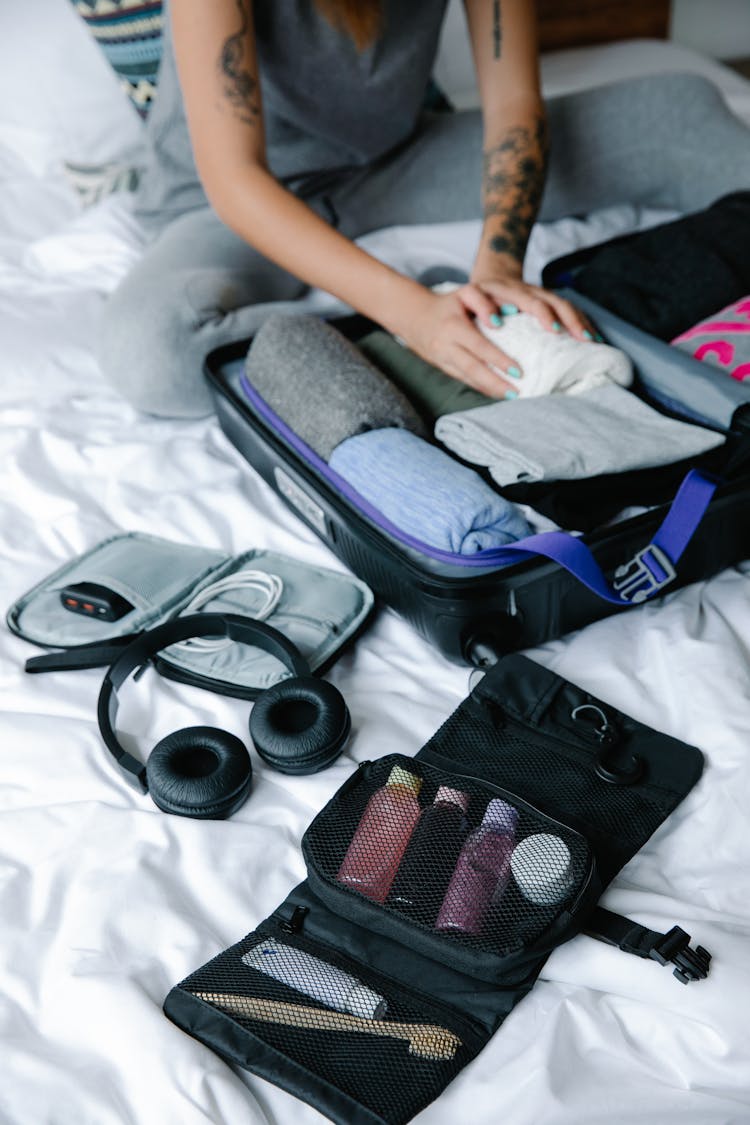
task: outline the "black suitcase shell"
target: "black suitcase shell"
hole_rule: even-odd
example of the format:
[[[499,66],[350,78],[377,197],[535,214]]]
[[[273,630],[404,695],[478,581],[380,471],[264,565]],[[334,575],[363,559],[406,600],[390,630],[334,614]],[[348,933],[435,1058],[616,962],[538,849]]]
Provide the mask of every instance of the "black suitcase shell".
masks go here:
[[[502,567],[448,562],[430,556],[392,536],[342,494],[298,450],[254,408],[239,385],[250,339],[211,351],[205,362],[205,373],[214,397],[219,421],[228,438],[273,489],[381,599],[399,613],[450,660],[478,665],[492,664],[501,654],[543,643],[621,610],[598,597],[559,565],[545,558],[533,558]],[[709,576],[750,555],[750,521],[747,517],[750,492],[750,462],[736,452],[750,446],[750,408],[722,403],[723,419],[709,418],[693,408],[682,411],[683,418],[706,421],[715,429],[729,428],[734,410],[736,430],[726,444],[740,468],[720,484],[700,525],[679,562],[677,578],[667,587],[668,591]],[[667,512],[668,504],[583,536],[603,571],[609,575],[648,544]],[[589,310],[610,343],[623,347],[623,332],[612,332],[612,315],[570,293],[565,293]],[[369,327],[362,317],[352,316],[330,321],[341,331],[355,338]],[[639,381],[647,388],[650,349],[642,349],[633,361]],[[679,363],[701,369],[705,366],[679,354]],[[668,361],[677,350],[646,337],[651,344],[666,349]]]

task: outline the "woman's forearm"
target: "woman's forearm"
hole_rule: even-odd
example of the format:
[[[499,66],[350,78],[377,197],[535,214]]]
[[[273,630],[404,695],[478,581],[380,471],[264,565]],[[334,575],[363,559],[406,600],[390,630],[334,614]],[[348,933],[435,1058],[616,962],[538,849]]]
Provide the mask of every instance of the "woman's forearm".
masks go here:
[[[545,178],[547,149],[546,122],[540,86],[534,0],[464,0],[477,73],[484,120],[483,193],[484,225],[480,248],[473,274],[474,278],[500,276],[520,278],[528,238],[539,207]]]
[[[449,294],[436,294],[377,261],[322,220],[315,212],[276,181],[267,166],[261,80],[256,47],[252,0],[171,0],[170,11],[176,58],[196,166],[207,195],[219,218],[265,257],[308,284],[326,290],[397,335],[425,359],[490,396],[500,397],[511,388],[501,377],[512,362],[480,334],[473,318],[489,324],[497,313],[496,298],[478,285],[466,285]],[[512,58],[520,59],[520,65],[500,66],[486,47],[487,0],[466,0],[471,9],[475,45],[483,76],[481,84],[487,124],[494,126],[496,106],[537,89],[533,76],[535,61],[530,35],[530,0],[507,0],[519,9],[507,22]],[[512,203],[513,183],[498,194],[489,180],[486,195],[490,240],[504,238],[501,208]],[[495,176],[501,171],[493,157],[489,167]],[[504,250],[496,240],[493,252],[499,258]],[[504,140],[489,133],[488,138],[501,146]],[[503,45],[494,37],[492,53]]]
[[[491,115],[486,123],[483,162],[482,192],[484,223],[475,272],[500,270],[519,277],[530,232],[538,212],[545,181],[547,157],[546,119],[541,101],[532,98],[504,107],[503,115]]]
[[[422,286],[380,262],[330,226],[308,206],[285,189],[263,167],[251,165],[238,171],[232,178],[231,187],[221,186],[212,202],[221,219],[241,237],[267,257],[311,286],[325,290],[396,334],[406,335],[409,322],[428,295]]]

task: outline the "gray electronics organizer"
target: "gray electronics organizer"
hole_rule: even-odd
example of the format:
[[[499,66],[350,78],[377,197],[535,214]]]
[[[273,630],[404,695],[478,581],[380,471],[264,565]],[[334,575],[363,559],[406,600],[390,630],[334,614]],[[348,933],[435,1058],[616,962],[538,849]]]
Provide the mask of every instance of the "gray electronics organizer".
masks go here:
[[[220,551],[175,543],[155,536],[134,532],[110,537],[58,569],[20,597],[7,612],[7,624],[15,634],[42,647],[66,649],[128,638],[180,614],[196,594],[218,580],[247,569],[278,575],[284,585],[280,599],[267,621],[296,645],[314,672],[324,671],[363,628],[375,602],[369,586],[352,576],[304,563],[272,551],[251,549],[233,558]],[[254,647],[231,644],[213,651],[173,645],[156,659],[156,668],[166,677],[242,698],[251,698],[289,674],[278,660]],[[103,621],[69,612],[61,605],[60,592],[65,586],[82,582],[104,584],[135,607],[118,621]],[[218,594],[202,608],[205,612],[242,614],[253,617],[260,604],[257,590],[241,588]]]

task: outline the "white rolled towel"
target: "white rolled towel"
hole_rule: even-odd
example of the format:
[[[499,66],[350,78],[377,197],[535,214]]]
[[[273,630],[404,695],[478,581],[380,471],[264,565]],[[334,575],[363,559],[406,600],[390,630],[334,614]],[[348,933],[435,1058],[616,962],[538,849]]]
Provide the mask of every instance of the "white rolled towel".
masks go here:
[[[476,320],[477,326],[483,335],[505,353],[520,369],[523,376],[512,384],[519,397],[536,397],[549,394],[577,394],[608,383],[628,387],[633,381],[632,363],[624,352],[609,345],[590,341],[580,341],[564,330],[556,332],[544,328],[537,318],[527,313],[521,312],[504,316],[502,326],[488,327]],[[435,292],[448,292],[456,288],[455,283],[445,283],[435,287]]]

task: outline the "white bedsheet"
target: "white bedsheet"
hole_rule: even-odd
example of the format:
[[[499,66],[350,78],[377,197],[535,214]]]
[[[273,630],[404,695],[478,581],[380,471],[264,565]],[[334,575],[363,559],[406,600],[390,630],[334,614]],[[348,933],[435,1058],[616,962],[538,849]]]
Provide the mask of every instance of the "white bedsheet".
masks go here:
[[[314,1125],[321,1115],[272,1086],[232,1068],[165,1020],[160,1006],[170,986],[255,926],[304,874],[298,842],[311,817],[359,761],[397,750],[412,754],[466,694],[468,670],[450,665],[391,611],[381,611],[367,633],[331,672],[352,712],[354,735],[340,762],[321,775],[293,780],[268,770],[254,754],[255,785],[251,800],[227,823],[167,817],[125,785],[104,752],[94,720],[99,671],[30,677],[22,669],[33,647],[1,629],[3,805],[0,821],[0,1121],[5,1125],[292,1125]],[[750,967],[750,757],[747,744],[750,690],[750,588],[742,565],[715,578],[536,650],[531,656],[649,724],[702,747],[707,769],[697,789],[614,882],[603,902],[660,929],[679,922],[715,955],[709,980],[683,988],[667,971],[580,936],[553,954],[536,986],[486,1049],[419,1119],[431,1125],[588,1125],[726,1124],[750,1121]],[[178,422],[139,417],[102,381],[91,352],[92,333],[101,302],[139,250],[138,231],[121,196],[82,216],[56,165],[64,139],[39,100],[25,125],[18,109],[0,111],[0,579],[4,606],[60,563],[113,532],[136,529],[234,552],[262,546],[337,568],[337,560],[279,501],[230,446],[214,420]],[[176,726],[207,722],[247,736],[247,705],[173,684],[150,674],[124,691],[120,717],[143,751]],[[471,225],[386,233],[367,241],[403,268],[468,261],[477,229]],[[585,238],[594,239],[654,218],[622,207],[584,224],[570,222],[535,232],[531,268]],[[57,14],[77,63],[100,75],[99,62],[64,14]],[[113,136],[98,123],[68,132],[76,159],[96,151],[96,137]],[[137,141],[124,114],[118,155]],[[109,90],[103,102],[114,117],[122,110]]]

